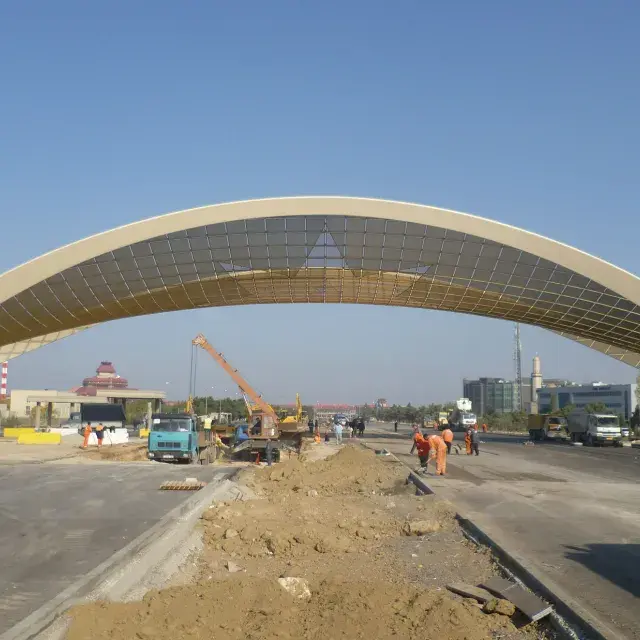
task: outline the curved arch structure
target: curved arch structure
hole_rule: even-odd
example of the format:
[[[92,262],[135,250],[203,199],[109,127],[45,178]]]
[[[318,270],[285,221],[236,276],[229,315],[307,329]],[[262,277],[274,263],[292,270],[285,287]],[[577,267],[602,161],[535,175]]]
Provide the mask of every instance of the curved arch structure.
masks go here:
[[[55,250],[0,275],[0,360],[15,356],[104,321],[145,314],[211,306],[270,303],[321,302],[379,304],[454,311],[518,321],[549,329],[636,367],[640,365],[640,278],[582,251],[526,231],[480,217],[422,205],[372,199],[337,197],[288,197],[221,204],[167,214],[104,232]]]

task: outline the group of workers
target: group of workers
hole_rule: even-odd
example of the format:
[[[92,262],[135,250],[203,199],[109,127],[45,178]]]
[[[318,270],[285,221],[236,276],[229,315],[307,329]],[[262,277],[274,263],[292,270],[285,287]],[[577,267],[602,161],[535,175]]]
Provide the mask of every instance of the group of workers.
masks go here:
[[[90,436],[92,432],[95,432],[97,440],[97,444],[98,448],[102,447],[104,436],[104,427],[102,423],[100,423],[96,426],[92,428],[91,422],[87,422],[85,427],[83,433],[84,438],[82,447],[84,450],[88,448]]]
[[[421,432],[417,424],[413,426],[413,444],[410,453],[417,451],[420,462],[421,468],[426,471],[428,463],[435,458],[436,466],[436,475],[446,476],[446,461],[447,455],[451,453],[454,437],[453,431],[448,426],[442,430],[441,435],[433,434],[427,436]],[[479,448],[480,438],[477,424],[469,428],[465,433],[464,441],[467,455],[479,455]]]

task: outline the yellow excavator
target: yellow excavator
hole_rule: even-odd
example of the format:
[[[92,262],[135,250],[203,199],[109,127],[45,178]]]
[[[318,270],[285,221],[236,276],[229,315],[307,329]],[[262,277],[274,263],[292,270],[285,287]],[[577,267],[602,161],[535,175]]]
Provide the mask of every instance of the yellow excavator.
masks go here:
[[[282,430],[287,430],[287,425],[296,429],[300,425],[304,431],[306,428],[304,423],[305,421],[305,416],[299,393],[297,393],[296,396],[295,415],[288,415],[282,418],[280,422]]]

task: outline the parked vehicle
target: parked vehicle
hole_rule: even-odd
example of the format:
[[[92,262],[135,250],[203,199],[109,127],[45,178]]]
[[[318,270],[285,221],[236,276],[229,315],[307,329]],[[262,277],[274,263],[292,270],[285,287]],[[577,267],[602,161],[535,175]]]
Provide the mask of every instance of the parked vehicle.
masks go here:
[[[530,414],[528,417],[528,426],[531,439],[538,441],[548,439],[565,439],[567,436],[567,419],[562,416],[557,416],[546,414]]]
[[[149,459],[158,461],[196,463],[207,464],[215,459],[215,440],[211,429],[204,429],[195,416],[187,413],[177,414],[164,414],[160,413],[152,415],[150,432],[148,438],[148,455]]]
[[[477,418],[475,414],[471,412],[472,404],[470,400],[466,398],[461,398],[456,401],[456,408],[448,415],[448,425],[453,430],[464,431],[477,424]]]
[[[596,444],[606,444],[617,445],[621,444],[622,436],[618,416],[612,414],[596,413],[590,413],[583,409],[579,409],[569,413],[567,430],[568,429],[572,442],[582,442],[588,446],[592,446]]]

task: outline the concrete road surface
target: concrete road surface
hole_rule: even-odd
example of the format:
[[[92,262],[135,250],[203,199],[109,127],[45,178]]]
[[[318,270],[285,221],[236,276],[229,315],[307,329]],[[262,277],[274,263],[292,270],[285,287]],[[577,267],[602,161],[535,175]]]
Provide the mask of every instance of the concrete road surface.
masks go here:
[[[447,478],[428,476],[427,481],[437,494],[448,498],[468,517],[514,555],[523,560],[580,605],[611,637],[640,639],[640,450],[628,448],[586,448],[551,442],[525,446],[525,437],[481,434],[480,456],[452,455],[448,457]],[[398,455],[402,462],[418,467],[417,456],[408,456],[411,447],[410,430],[406,426],[400,434],[394,434],[392,425],[371,425],[366,440],[377,448],[383,447]],[[456,442],[462,442],[463,434],[456,434]],[[436,472],[430,463],[430,473]]]
[[[191,496],[193,492],[159,491],[160,484],[166,480],[179,480],[189,476],[210,482],[216,474],[229,474],[236,469],[217,466],[184,466],[143,463],[101,463],[93,465],[67,465],[63,464],[15,465],[0,467],[0,635],[107,559],[156,523],[172,509]]]

